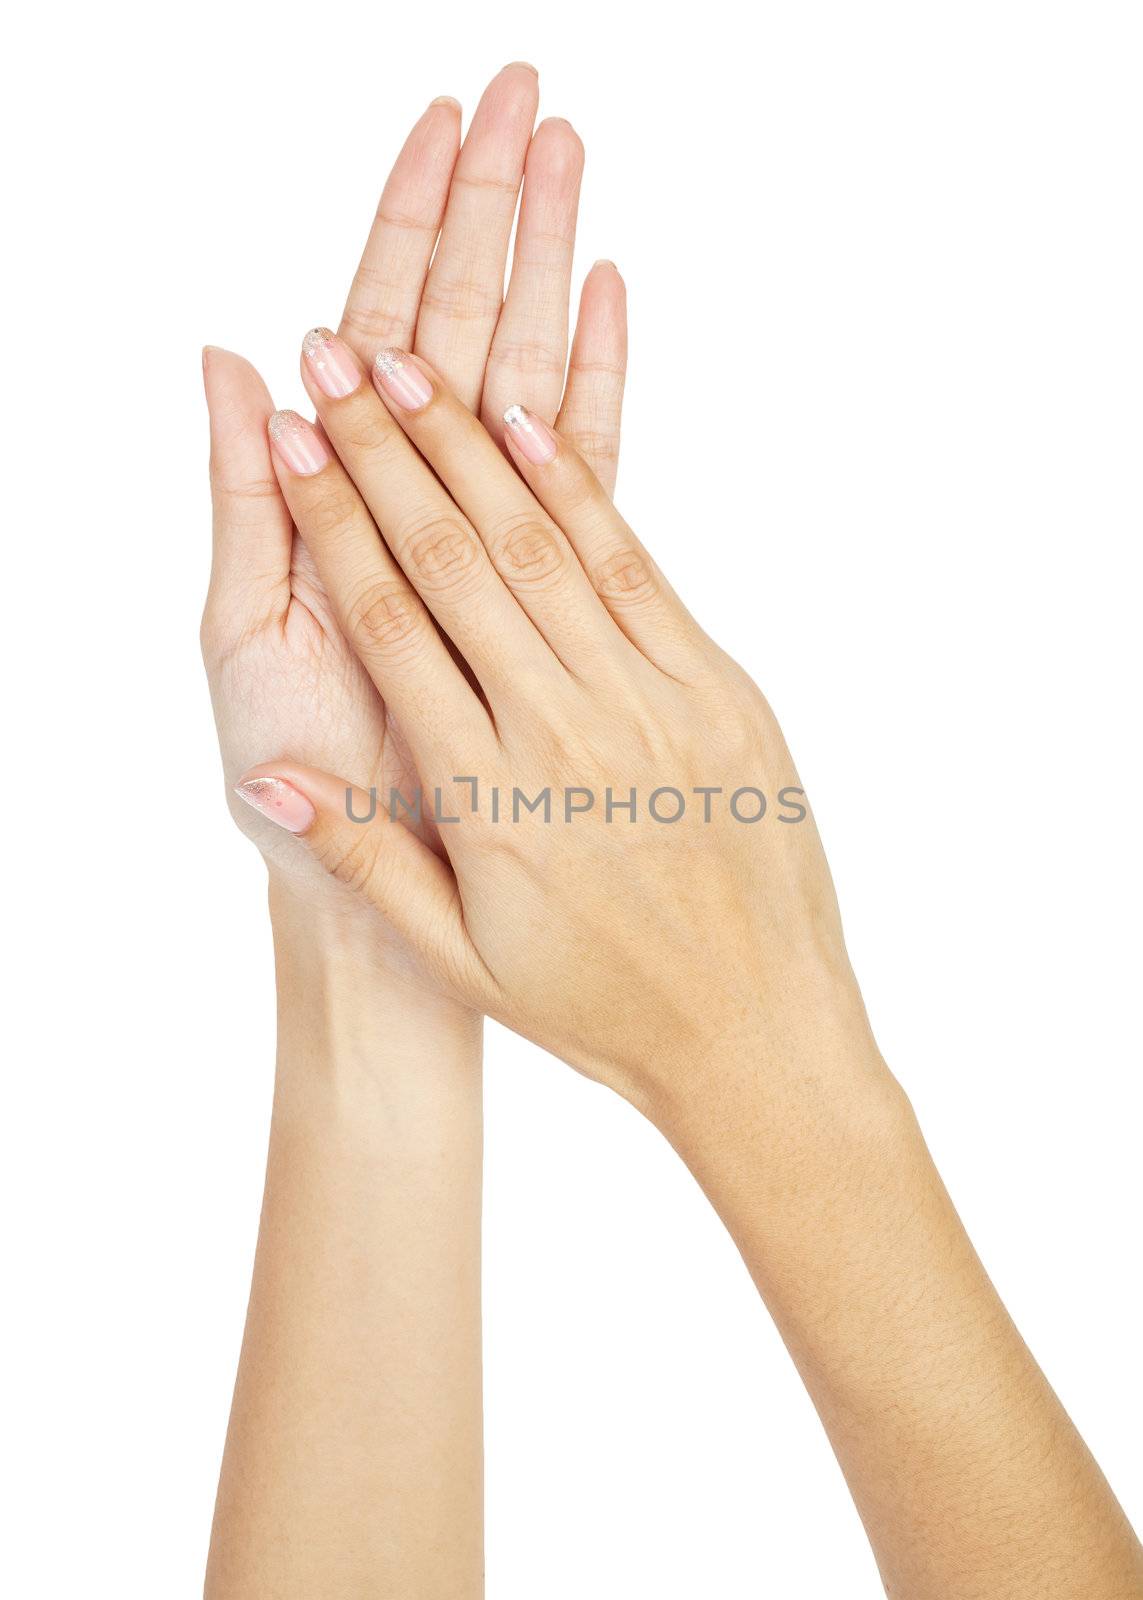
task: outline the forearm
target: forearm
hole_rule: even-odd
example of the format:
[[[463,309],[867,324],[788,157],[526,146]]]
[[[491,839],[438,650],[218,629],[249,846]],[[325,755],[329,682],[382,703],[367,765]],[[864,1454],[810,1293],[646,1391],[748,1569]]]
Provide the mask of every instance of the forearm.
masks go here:
[[[480,1019],[391,975],[357,924],[314,930],[284,894],[272,900],[279,999],[279,1048],[265,1194],[249,1310],[216,1509],[206,1587],[208,1600],[395,1594],[473,1600],[482,1593],[482,1482],[480,1320]]]
[[[849,1064],[837,1035],[823,1047],[827,1062],[794,1062],[776,1091],[759,1076],[736,1071],[725,1084],[716,1118],[693,1116],[675,1128],[675,1141],[726,1221],[815,1402],[873,1544],[887,1592],[895,1600],[1056,1600],[1122,1600],[1143,1595],[1143,1554],[1109,1487],[1014,1327],[972,1247],[936,1171],[908,1103],[859,1029]]]

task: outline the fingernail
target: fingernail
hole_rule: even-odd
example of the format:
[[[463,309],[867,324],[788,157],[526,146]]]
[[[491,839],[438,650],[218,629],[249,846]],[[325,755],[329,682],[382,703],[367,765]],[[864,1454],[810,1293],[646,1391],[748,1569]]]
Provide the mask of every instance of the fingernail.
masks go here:
[[[394,349],[383,349],[377,352],[374,363],[374,377],[380,389],[402,409],[416,412],[432,398],[432,387],[428,379],[402,351]]]
[[[513,405],[506,410],[503,420],[507,431],[507,436],[514,444],[526,461],[533,464],[545,464],[555,457],[557,450],[557,440],[551,429],[537,417],[520,405]]]
[[[334,399],[346,397],[358,388],[362,375],[360,366],[350,350],[330,329],[320,327],[309,330],[303,341],[303,357],[316,383],[327,396]]]
[[[617,271],[615,262],[609,258],[599,258],[593,264],[593,269],[601,267],[610,268]]]
[[[532,63],[524,61],[515,61],[507,64],[503,70],[507,70],[511,68],[522,68],[532,73],[538,77],[538,70]]]
[[[291,833],[300,834],[310,826],[316,817],[315,808],[303,794],[284,780],[276,777],[258,777],[242,781],[236,785],[235,792],[252,807]]]
[[[329,452],[315,428],[293,410],[281,410],[273,413],[268,422],[268,430],[272,446],[290,472],[300,476],[314,475],[331,460]]]
[[[454,97],[445,95],[437,97],[430,102],[430,108],[437,106],[447,106],[452,108],[459,112],[462,110],[461,103]]]

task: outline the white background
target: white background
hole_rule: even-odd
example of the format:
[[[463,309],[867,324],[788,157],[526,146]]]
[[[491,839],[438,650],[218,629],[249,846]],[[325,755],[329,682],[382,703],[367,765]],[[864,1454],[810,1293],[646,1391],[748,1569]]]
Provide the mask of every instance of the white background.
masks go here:
[[[750,667],[782,717],[831,855],[855,962],[885,1055],[910,1092],[952,1192],[1015,1317],[1137,1523],[1143,1519],[1140,1242],[1138,572],[1141,519],[1143,21],[1132,3],[832,3],[730,7],[220,4],[26,9],[5,70],[5,147],[11,162],[5,475],[10,1035],[4,1142],[10,1481],[0,1588],[23,1597],[105,1594],[137,1600],[197,1595],[256,1230],[271,1080],[272,980],[260,861],[227,819],[196,638],[209,538],[199,345],[215,341],[251,355],[283,404],[300,404],[297,343],[314,322],[335,322],[382,177],[408,126],[434,94],[474,99],[503,61],[532,58],[542,70],[542,113],[571,116],[589,149],[576,276],[601,254],[616,258],[630,286],[633,355],[619,502],[710,629]],[[728,1239],[666,1144],[619,1101],[495,1028],[488,1037],[486,1247],[489,1600],[879,1596],[878,1576],[824,1437]]]

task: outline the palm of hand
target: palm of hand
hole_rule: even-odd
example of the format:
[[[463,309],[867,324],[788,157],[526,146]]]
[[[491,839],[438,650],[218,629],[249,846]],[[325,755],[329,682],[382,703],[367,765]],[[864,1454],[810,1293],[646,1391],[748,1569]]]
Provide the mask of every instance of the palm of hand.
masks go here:
[[[385,796],[393,788],[411,796],[418,781],[407,746],[360,661],[344,639],[305,548],[296,540],[286,605],[219,655],[207,649],[207,660],[224,768],[228,779],[239,776],[254,749],[264,751],[264,760],[285,749],[304,749],[311,760],[338,758],[338,768],[364,785],[374,781]],[[304,852],[296,851],[278,829],[268,832],[255,813],[232,796],[231,809],[236,822],[258,845],[273,868],[313,894],[326,895],[330,881]],[[418,830],[427,843],[437,845],[436,829],[425,821]]]

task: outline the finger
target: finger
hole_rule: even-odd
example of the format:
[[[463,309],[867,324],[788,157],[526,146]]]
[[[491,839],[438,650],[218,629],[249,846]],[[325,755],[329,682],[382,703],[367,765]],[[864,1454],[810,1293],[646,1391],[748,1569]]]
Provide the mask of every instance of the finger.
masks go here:
[[[236,793],[263,816],[296,836],[327,871],[374,906],[415,950],[447,991],[470,1003],[482,1005],[491,997],[489,976],[465,931],[453,870],[394,816],[389,796],[357,789],[332,776],[286,760],[252,769],[236,786]]]
[[[343,631],[402,727],[420,768],[436,771],[452,749],[476,755],[492,748],[494,740],[487,712],[457,666],[421,602],[380,538],[363,500],[318,430],[294,412],[275,412],[268,423],[275,469],[299,534],[310,551]]]
[[[515,405],[506,412],[504,432],[511,456],[538,501],[564,531],[598,597],[620,629],[647,659],[671,676],[688,682],[703,669],[705,637],[644,547],[632,532],[583,458],[539,418]]]
[[[581,141],[569,122],[550,118],[539,125],[529,147],[509,286],[492,343],[484,380],[481,418],[496,438],[504,408],[514,400],[521,401],[549,421],[555,417],[560,401],[567,358],[569,290],[584,153]]]
[[[538,102],[538,79],[533,67],[514,63],[500,72],[488,86],[478,106],[455,167],[441,235],[424,290],[413,348],[443,374],[470,410],[478,409],[487,357],[503,302],[505,261],[524,165]],[[391,341],[402,348],[410,348],[408,341]]]
[[[203,351],[203,374],[210,421],[210,478],[213,513],[213,559],[203,630],[224,636],[248,631],[252,618],[264,618],[288,603],[293,526],[272,466],[265,426],[274,406],[264,383],[253,367],[241,357],[213,346]]]
[[[460,145],[461,105],[448,97],[434,101],[412,129],[388,178],[342,316],[340,335],[368,364],[379,346],[395,343],[408,344],[414,335],[419,303],[448,198],[449,186]]]
[[[601,260],[594,265],[584,283],[563,400],[556,421],[556,430],[580,453],[610,496],[614,494],[619,450],[621,414],[627,362],[627,321],[625,284],[613,263]],[[515,401],[533,410],[524,398]]]
[[[592,677],[630,651],[594,592],[575,553],[554,520],[547,515],[483,425],[421,361],[398,352],[381,352],[373,369],[378,390],[416,448],[477,531],[497,573],[563,665],[577,677]]]
[[[470,667],[494,708],[502,691],[525,669],[555,679],[560,665],[497,574],[471,524],[390,415],[350,351],[325,330],[314,330],[303,342],[302,374],[326,434],[392,556]],[[329,530],[319,525],[314,531],[299,519],[298,528],[326,576],[324,548],[330,543]],[[428,382],[409,359],[405,381]],[[503,471],[511,473],[511,467],[488,441]],[[481,425],[466,411],[473,428]],[[342,539],[334,529],[334,544]]]

